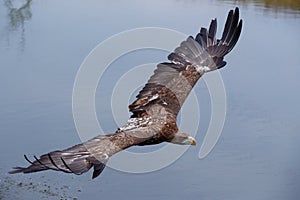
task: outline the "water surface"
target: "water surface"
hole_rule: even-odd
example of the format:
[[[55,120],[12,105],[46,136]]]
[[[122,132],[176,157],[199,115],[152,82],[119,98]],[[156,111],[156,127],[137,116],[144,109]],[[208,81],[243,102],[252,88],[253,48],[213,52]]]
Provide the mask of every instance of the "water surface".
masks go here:
[[[300,194],[298,188],[300,184],[299,135],[300,101],[299,88],[300,60],[299,56],[300,48],[300,18],[298,1],[294,4],[266,4],[262,1],[153,1],[149,2],[133,1],[112,2],[91,0],[85,1],[60,1],[56,0],[40,1],[12,1],[6,0],[0,4],[0,56],[1,62],[0,84],[1,88],[0,103],[0,131],[1,135],[0,148],[1,152],[0,159],[0,199],[73,199],[121,199],[163,199],[259,199],[266,200],[296,199]],[[50,150],[61,149],[81,142],[75,128],[72,116],[72,90],[77,71],[84,58],[97,44],[116,33],[138,27],[160,27],[173,29],[188,34],[196,34],[201,26],[208,26],[211,19],[217,17],[222,28],[228,11],[239,5],[244,24],[240,40],[235,48],[226,59],[228,65],[221,71],[227,94],[227,113],[225,125],[220,139],[214,149],[205,159],[199,160],[198,155],[200,145],[189,149],[180,159],[166,168],[155,172],[143,174],[129,174],[107,168],[99,178],[92,181],[90,173],[79,176],[53,172],[46,172],[27,175],[7,175],[12,166],[27,164],[22,154],[39,155]],[[152,62],[160,62],[166,59],[167,52],[150,50],[136,52],[126,55],[113,63],[104,80],[108,86],[97,88],[97,114],[107,132],[117,129],[110,110],[104,102],[110,98],[112,92],[110,85],[115,84],[115,78],[108,78],[114,74],[118,75],[120,68],[124,71],[141,64]],[[203,81],[199,81],[195,89],[201,104],[201,120],[197,134],[198,143],[201,144],[210,119],[210,108],[209,95]]]

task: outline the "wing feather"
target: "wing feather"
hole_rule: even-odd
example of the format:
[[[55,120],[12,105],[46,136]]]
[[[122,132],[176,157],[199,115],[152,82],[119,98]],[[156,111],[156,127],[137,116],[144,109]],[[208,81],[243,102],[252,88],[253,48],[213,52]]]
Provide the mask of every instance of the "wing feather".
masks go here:
[[[208,46],[211,46],[216,44],[216,37],[217,25],[217,21],[215,18],[213,21],[212,19],[209,29],[208,37],[209,41],[208,39],[209,43]]]
[[[93,178],[97,177],[103,170],[110,156],[122,150],[145,141],[153,136],[153,130],[148,128],[138,128],[138,129],[103,136],[105,135],[98,136],[84,143],[73,146],[64,150],[55,151],[42,155],[38,158],[34,155],[34,161],[29,160],[26,155],[24,155],[25,159],[31,164],[27,167],[16,167],[8,173],[14,174],[17,173],[30,173],[42,171],[47,170],[52,170],[61,171],[67,173],[73,173],[79,175],[88,171],[93,167],[94,171],[92,177]]]
[[[155,104],[163,106],[176,117],[184,101],[197,81],[205,72],[215,70],[223,67],[227,64],[223,59],[226,54],[230,52],[237,42],[241,32],[242,26],[242,20],[239,20],[239,11],[237,7],[234,12],[232,9],[228,14],[223,33],[221,39],[216,40],[217,20],[213,19],[211,22],[208,30],[202,27],[194,40],[193,36],[190,36],[177,47],[168,57],[171,63],[162,63],[158,64],[156,69],[146,85],[139,93],[136,100],[129,106],[129,110],[133,113],[132,117],[138,117],[147,111],[148,108]]]

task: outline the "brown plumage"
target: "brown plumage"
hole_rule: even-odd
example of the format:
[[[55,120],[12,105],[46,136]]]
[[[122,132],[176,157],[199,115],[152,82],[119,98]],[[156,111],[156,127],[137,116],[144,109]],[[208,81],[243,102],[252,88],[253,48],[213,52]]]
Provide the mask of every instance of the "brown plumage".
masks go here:
[[[204,73],[224,67],[226,63],[223,59],[226,54],[230,52],[237,42],[241,32],[242,26],[242,20],[239,20],[239,11],[237,7],[235,11],[231,10],[228,15],[223,33],[221,39],[216,39],[217,19],[212,20],[209,29],[201,28],[195,39],[191,36],[184,41],[167,58],[172,62],[159,63],[154,73],[150,78],[145,86],[139,93],[136,100],[129,107],[132,115],[125,125],[121,127],[113,134],[98,136],[86,142],[61,151],[54,151],[36,158],[32,163],[25,155],[25,159],[31,164],[27,167],[16,167],[9,173],[31,173],[51,169],[68,173],[81,174],[87,172],[92,166],[94,169],[93,178],[97,177],[102,171],[110,156],[122,150],[134,145],[148,145],[157,144],[163,142],[168,142],[185,145],[195,145],[195,140],[186,133],[181,132],[178,128],[176,122],[176,118],[181,107],[191,90],[198,80]]]

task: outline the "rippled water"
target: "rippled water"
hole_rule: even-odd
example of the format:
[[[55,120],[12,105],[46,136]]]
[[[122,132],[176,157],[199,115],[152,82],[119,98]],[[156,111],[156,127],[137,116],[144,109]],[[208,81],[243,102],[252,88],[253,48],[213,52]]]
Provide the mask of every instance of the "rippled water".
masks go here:
[[[1,135],[0,148],[0,199],[73,199],[131,199],[135,198],[150,199],[258,199],[296,199],[300,194],[298,188],[300,184],[299,135],[300,101],[299,87],[300,61],[299,55],[300,49],[300,18],[298,1],[287,1],[291,4],[272,3],[268,4],[263,1],[176,1],[172,0],[151,2],[131,1],[114,2],[89,0],[85,1],[14,1],[4,0],[0,6],[0,84],[1,88],[0,103],[0,131]],[[76,74],[82,61],[97,44],[114,34],[137,27],[163,27],[194,35],[201,26],[207,26],[212,18],[217,17],[222,28],[228,11],[238,5],[244,22],[244,26],[240,40],[231,54],[226,57],[227,66],[221,71],[227,93],[227,113],[225,125],[220,139],[211,153],[205,159],[199,160],[198,155],[200,145],[191,148],[173,164],[161,170],[144,174],[129,174],[106,168],[99,178],[91,180],[90,173],[80,176],[51,172],[46,172],[27,175],[10,175],[6,173],[14,166],[26,164],[22,156],[25,153],[31,155],[39,155],[50,150],[61,149],[80,142],[72,117],[72,90]],[[97,114],[103,125],[104,130],[110,132],[115,130],[116,126],[108,104],[112,92],[111,87],[117,79],[111,76],[141,64],[166,60],[167,52],[147,50],[135,52],[125,55],[112,64],[104,79],[105,87],[99,87],[97,91]],[[197,134],[198,143],[201,144],[210,119],[210,109],[209,95],[204,82],[200,81],[195,88],[200,102],[201,120]]]

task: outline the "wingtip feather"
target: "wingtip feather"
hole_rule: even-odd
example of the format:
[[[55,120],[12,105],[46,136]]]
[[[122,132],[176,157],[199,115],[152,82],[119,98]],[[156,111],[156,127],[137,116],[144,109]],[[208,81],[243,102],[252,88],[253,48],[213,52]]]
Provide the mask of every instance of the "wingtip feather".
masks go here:
[[[7,172],[10,174],[23,173],[25,172],[23,171],[27,168],[21,167],[15,167],[11,170]]]

